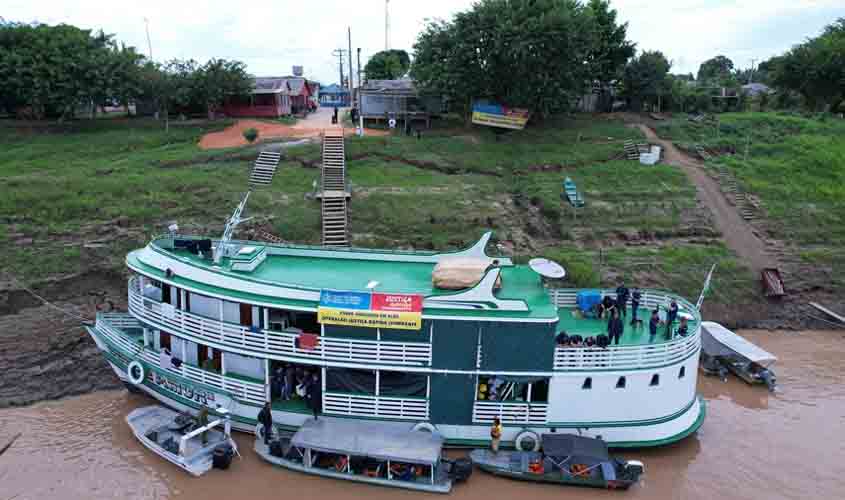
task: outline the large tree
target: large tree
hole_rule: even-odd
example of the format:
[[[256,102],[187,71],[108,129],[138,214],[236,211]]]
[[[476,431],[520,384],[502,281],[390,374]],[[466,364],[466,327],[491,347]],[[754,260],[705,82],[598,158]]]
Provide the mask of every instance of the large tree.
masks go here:
[[[629,100],[632,109],[639,111],[644,103],[660,106],[663,96],[670,94],[672,82],[667,78],[671,64],[661,51],[646,51],[631,60],[625,68],[623,81],[624,89],[624,94]]]
[[[542,115],[566,109],[581,95],[591,78],[589,65],[585,64],[592,45],[591,18],[578,0],[481,0],[469,10],[456,14],[451,21],[434,21],[429,23],[417,39],[411,75],[422,89],[451,96],[454,107],[469,114],[472,99],[490,98],[510,106],[527,108]]]
[[[730,59],[723,55],[719,55],[702,63],[699,68],[697,79],[700,82],[722,85],[725,80],[730,79],[734,68],[734,64]]]
[[[211,59],[204,65],[197,69],[193,79],[193,86],[195,94],[195,98],[203,103],[208,111],[209,117],[213,118],[215,112],[224,102],[227,97],[240,96],[248,96],[252,89],[252,78],[246,71],[245,64],[239,61],[230,61],[223,59]]]
[[[393,49],[381,51],[373,55],[366,64],[364,70],[367,79],[384,80],[388,80],[397,79],[406,75],[410,67],[410,58],[408,54],[405,50]]]
[[[770,61],[772,84],[781,89],[796,92],[802,96],[809,107],[815,109],[837,109],[845,100],[845,18],[841,18],[832,24],[827,26],[821,35],[794,47],[784,55]]]
[[[598,83],[601,90],[600,108],[605,111],[610,111],[612,107],[612,96],[608,91],[613,82],[617,82],[621,79],[626,62],[636,53],[635,44],[627,40],[627,23],[617,24],[617,11],[611,8],[608,0],[590,0],[586,7],[591,21],[591,31],[594,35],[586,60],[589,66],[592,78]]]

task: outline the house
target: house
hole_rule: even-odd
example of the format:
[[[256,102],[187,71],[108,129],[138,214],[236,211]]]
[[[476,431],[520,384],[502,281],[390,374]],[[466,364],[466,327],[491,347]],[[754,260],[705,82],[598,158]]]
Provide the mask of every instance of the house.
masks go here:
[[[282,78],[287,82],[287,94],[290,99],[290,113],[297,115],[304,115],[311,110],[309,103],[312,92],[307,80],[301,77],[290,76]]]
[[[292,111],[292,102],[287,79],[282,77],[258,77],[254,79],[252,94],[247,97],[234,97],[227,99],[222,108],[224,114],[234,117],[264,117],[277,118],[283,116],[290,115]]]
[[[440,95],[424,95],[419,93],[412,80],[406,78],[397,80],[368,80],[359,89],[360,113],[365,120],[384,120],[395,119],[424,120],[429,127],[431,116],[439,116],[444,110],[444,98]]]
[[[333,84],[321,89],[320,100],[320,105],[327,107],[348,107],[350,104],[350,95],[349,90],[336,84]]]

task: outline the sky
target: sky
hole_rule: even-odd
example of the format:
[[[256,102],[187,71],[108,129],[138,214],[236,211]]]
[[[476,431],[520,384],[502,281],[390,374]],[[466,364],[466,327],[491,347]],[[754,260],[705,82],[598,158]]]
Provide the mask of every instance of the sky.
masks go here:
[[[7,21],[54,24],[65,23],[115,34],[117,39],[149,56],[146,29],[148,24],[153,59],[163,61],[175,58],[205,61],[212,57],[242,60],[250,73],[259,76],[279,76],[291,74],[293,65],[302,65],[306,76],[326,84],[338,82],[338,58],[332,54],[336,48],[348,49],[347,28],[351,28],[353,53],[360,47],[362,67],[369,56],[385,48],[385,0],[277,0],[269,2],[234,2],[191,0],[0,0],[0,15]],[[845,15],[845,0],[614,0],[611,5],[618,10],[620,21],[629,23],[628,36],[640,50],[661,50],[673,64],[672,73],[696,73],[701,62],[720,54],[728,56],[737,67],[744,68],[778,54],[809,37],[818,35],[824,26]],[[470,8],[474,0],[390,0],[390,47],[411,51],[414,41],[428,19],[448,19],[456,12]],[[348,72],[348,62],[344,62],[344,75]],[[354,72],[358,65],[353,55]]]

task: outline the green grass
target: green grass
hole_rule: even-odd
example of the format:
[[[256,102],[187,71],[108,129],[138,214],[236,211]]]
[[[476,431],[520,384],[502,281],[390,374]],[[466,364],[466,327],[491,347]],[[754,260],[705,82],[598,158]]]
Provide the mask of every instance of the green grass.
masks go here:
[[[821,119],[784,113],[730,113],[719,116],[719,138],[715,134],[715,125],[701,125],[682,120],[674,120],[659,126],[658,133],[662,136],[689,144],[698,143],[718,149],[737,151],[734,155],[723,156],[713,162],[731,169],[744,191],[760,197],[767,216],[776,223],[772,229],[776,237],[802,245],[826,245],[839,248],[845,241],[845,168],[845,121],[829,117]]]

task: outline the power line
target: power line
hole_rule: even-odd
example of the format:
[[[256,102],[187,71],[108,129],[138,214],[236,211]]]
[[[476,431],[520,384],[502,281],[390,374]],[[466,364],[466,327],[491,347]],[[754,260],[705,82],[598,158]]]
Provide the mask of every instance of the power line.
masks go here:
[[[340,77],[339,84],[342,88],[344,80],[344,75],[343,70],[345,54],[346,54],[347,50],[342,48],[338,48],[331,53],[338,58],[339,77]]]

